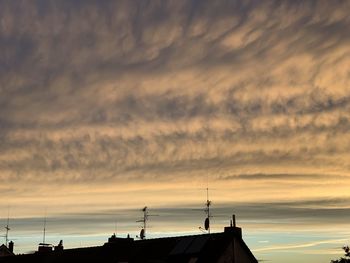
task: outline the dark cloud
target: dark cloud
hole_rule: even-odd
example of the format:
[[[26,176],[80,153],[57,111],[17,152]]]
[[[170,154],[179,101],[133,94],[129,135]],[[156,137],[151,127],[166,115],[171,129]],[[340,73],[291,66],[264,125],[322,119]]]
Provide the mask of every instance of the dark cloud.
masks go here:
[[[345,205],[350,201],[347,199],[332,198],[334,199],[316,199],[303,201],[246,203],[214,204],[212,208],[212,227],[216,228],[225,226],[231,217],[232,213],[236,214],[238,221],[242,224],[256,223],[258,226],[267,224],[284,225],[288,226],[292,229],[300,224],[312,224],[322,226],[329,223],[338,224],[347,224],[347,218],[350,214],[350,209]],[[120,233],[131,231],[137,233],[139,225],[136,221],[142,216],[141,209],[107,209],[93,212],[49,215],[47,219],[49,234],[58,233],[62,235],[91,235],[95,234],[99,231],[106,233],[113,232],[116,220]],[[159,215],[151,219],[151,232],[163,231],[171,231],[181,221],[185,228],[194,227],[193,231],[198,229],[196,224],[201,224],[204,214],[200,204],[188,204],[183,207],[156,207],[150,208],[151,213]],[[11,224],[15,230],[17,235],[22,235],[28,232],[37,231],[41,229],[44,221],[43,217],[28,217],[24,218],[17,218],[11,219]],[[80,226],[79,231],[75,226],[79,224]],[[3,224],[7,219],[3,219]]]
[[[232,208],[234,212],[238,214],[242,222],[252,220],[257,220],[256,222],[262,224],[268,222],[272,225],[275,224],[283,224],[292,226],[301,225],[310,225],[339,224],[346,224],[346,220],[343,219],[349,215],[350,209],[346,206],[339,207],[339,204],[345,205],[344,202],[339,202],[332,200],[314,200],[310,201],[271,203],[260,203],[236,205]],[[218,213],[222,213],[222,209],[218,209]],[[284,222],[278,221],[283,220]]]
[[[335,175],[317,174],[267,174],[260,173],[256,174],[242,174],[227,176],[220,178],[223,180],[305,180],[309,179],[314,180],[324,180],[337,178],[338,179],[350,179],[346,176],[341,175],[339,176]]]

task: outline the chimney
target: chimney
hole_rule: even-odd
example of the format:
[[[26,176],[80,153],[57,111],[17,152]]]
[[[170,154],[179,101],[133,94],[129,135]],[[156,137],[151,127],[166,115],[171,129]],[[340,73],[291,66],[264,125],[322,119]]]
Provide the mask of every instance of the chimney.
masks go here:
[[[54,247],[54,251],[57,252],[63,251],[64,247],[63,246],[63,240],[60,240],[59,244],[58,245]]]
[[[232,215],[232,219],[230,221],[230,226],[224,228],[224,232],[228,234],[232,234],[237,237],[241,238],[242,236],[242,232],[241,228],[237,227],[236,224],[236,219],[235,215]]]
[[[236,218],[234,214],[232,216],[233,227],[236,227]]]
[[[9,251],[13,253],[14,249],[14,243],[15,242],[11,241],[9,243]]]

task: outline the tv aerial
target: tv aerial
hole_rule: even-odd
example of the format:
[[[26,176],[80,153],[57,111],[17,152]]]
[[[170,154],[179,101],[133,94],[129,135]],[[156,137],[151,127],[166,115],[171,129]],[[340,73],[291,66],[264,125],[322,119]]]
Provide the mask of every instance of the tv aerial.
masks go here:
[[[6,247],[8,247],[9,235],[9,231],[11,230],[9,226],[9,214],[7,218],[7,223],[5,227],[6,232],[4,236],[3,236],[5,239],[5,243]]]
[[[6,231],[5,234],[6,235],[1,235],[1,238],[2,236],[5,240],[5,244],[7,248],[8,247],[9,235],[9,231],[11,230],[9,226],[9,220],[10,222],[9,217],[9,210],[8,212],[7,223],[5,227],[4,227]]]
[[[148,207],[146,206],[141,210],[143,213],[143,217],[142,219],[135,221],[143,223],[140,233],[138,237],[142,240],[146,239],[146,235],[147,223],[149,219],[150,216],[159,216],[157,215],[150,215],[148,212]]]
[[[206,215],[206,217],[204,221],[204,228],[200,227],[198,228],[203,231],[207,231],[210,235],[210,219],[212,216],[210,211],[210,207],[212,203],[209,199],[209,190],[210,189],[206,188],[207,194],[207,202],[206,200],[204,211]]]
[[[43,240],[42,244],[46,244],[46,241],[45,243],[46,239],[46,225],[47,221],[46,214],[44,219],[43,234]]]
[[[46,212],[45,210],[45,215],[43,225],[43,239],[42,243],[39,243],[39,252],[43,252],[52,251],[52,245],[48,243],[46,243],[46,231],[47,219]]]
[[[7,224],[5,228],[6,229],[5,242],[7,248],[8,245],[8,232],[10,231],[9,224],[9,217],[7,220]]]

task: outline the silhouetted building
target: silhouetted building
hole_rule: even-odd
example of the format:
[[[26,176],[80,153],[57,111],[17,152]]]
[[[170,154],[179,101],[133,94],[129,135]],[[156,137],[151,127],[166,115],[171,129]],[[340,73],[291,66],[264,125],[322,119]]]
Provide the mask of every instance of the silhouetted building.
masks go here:
[[[0,257],[14,256],[13,249],[14,246],[12,241],[10,242],[9,243],[9,247],[5,246],[7,245],[2,244],[0,247]]]
[[[33,254],[19,255],[12,257],[1,257],[0,263],[34,262],[37,263],[55,263],[62,262],[66,263],[75,262],[125,262],[134,263],[139,262],[146,263],[162,263],[166,262],[173,263],[201,263],[205,262],[216,263],[256,263],[258,262],[243,240],[242,235],[241,228],[232,226],[226,227],[225,232],[199,235],[150,239],[142,240],[135,240],[131,238],[119,238],[114,235],[103,246],[72,249],[63,249],[56,250],[46,253],[41,253],[37,252]]]
[[[38,253],[48,253],[52,252],[53,248],[54,247],[50,244],[42,243],[40,243],[38,249]]]
[[[58,245],[54,247],[54,251],[56,252],[60,252],[63,251],[64,247],[63,246],[63,240],[60,240],[59,244]]]

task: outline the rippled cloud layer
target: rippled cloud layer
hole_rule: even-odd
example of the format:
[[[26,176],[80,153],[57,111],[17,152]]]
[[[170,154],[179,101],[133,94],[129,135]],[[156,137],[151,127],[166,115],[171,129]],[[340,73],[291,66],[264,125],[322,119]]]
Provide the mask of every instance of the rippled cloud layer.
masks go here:
[[[57,212],[73,212],[116,207],[138,207],[147,202],[160,206],[200,202],[208,181],[214,190],[213,198],[220,202],[303,202],[333,198],[340,201],[349,198],[348,190],[350,162],[350,68],[349,1],[330,1],[257,1],[155,1],[4,1],[0,2],[0,167],[0,193],[9,201],[0,205],[3,211],[9,204],[18,216],[38,216],[46,205],[55,204]],[[271,215],[279,216],[278,209],[271,209]]]

